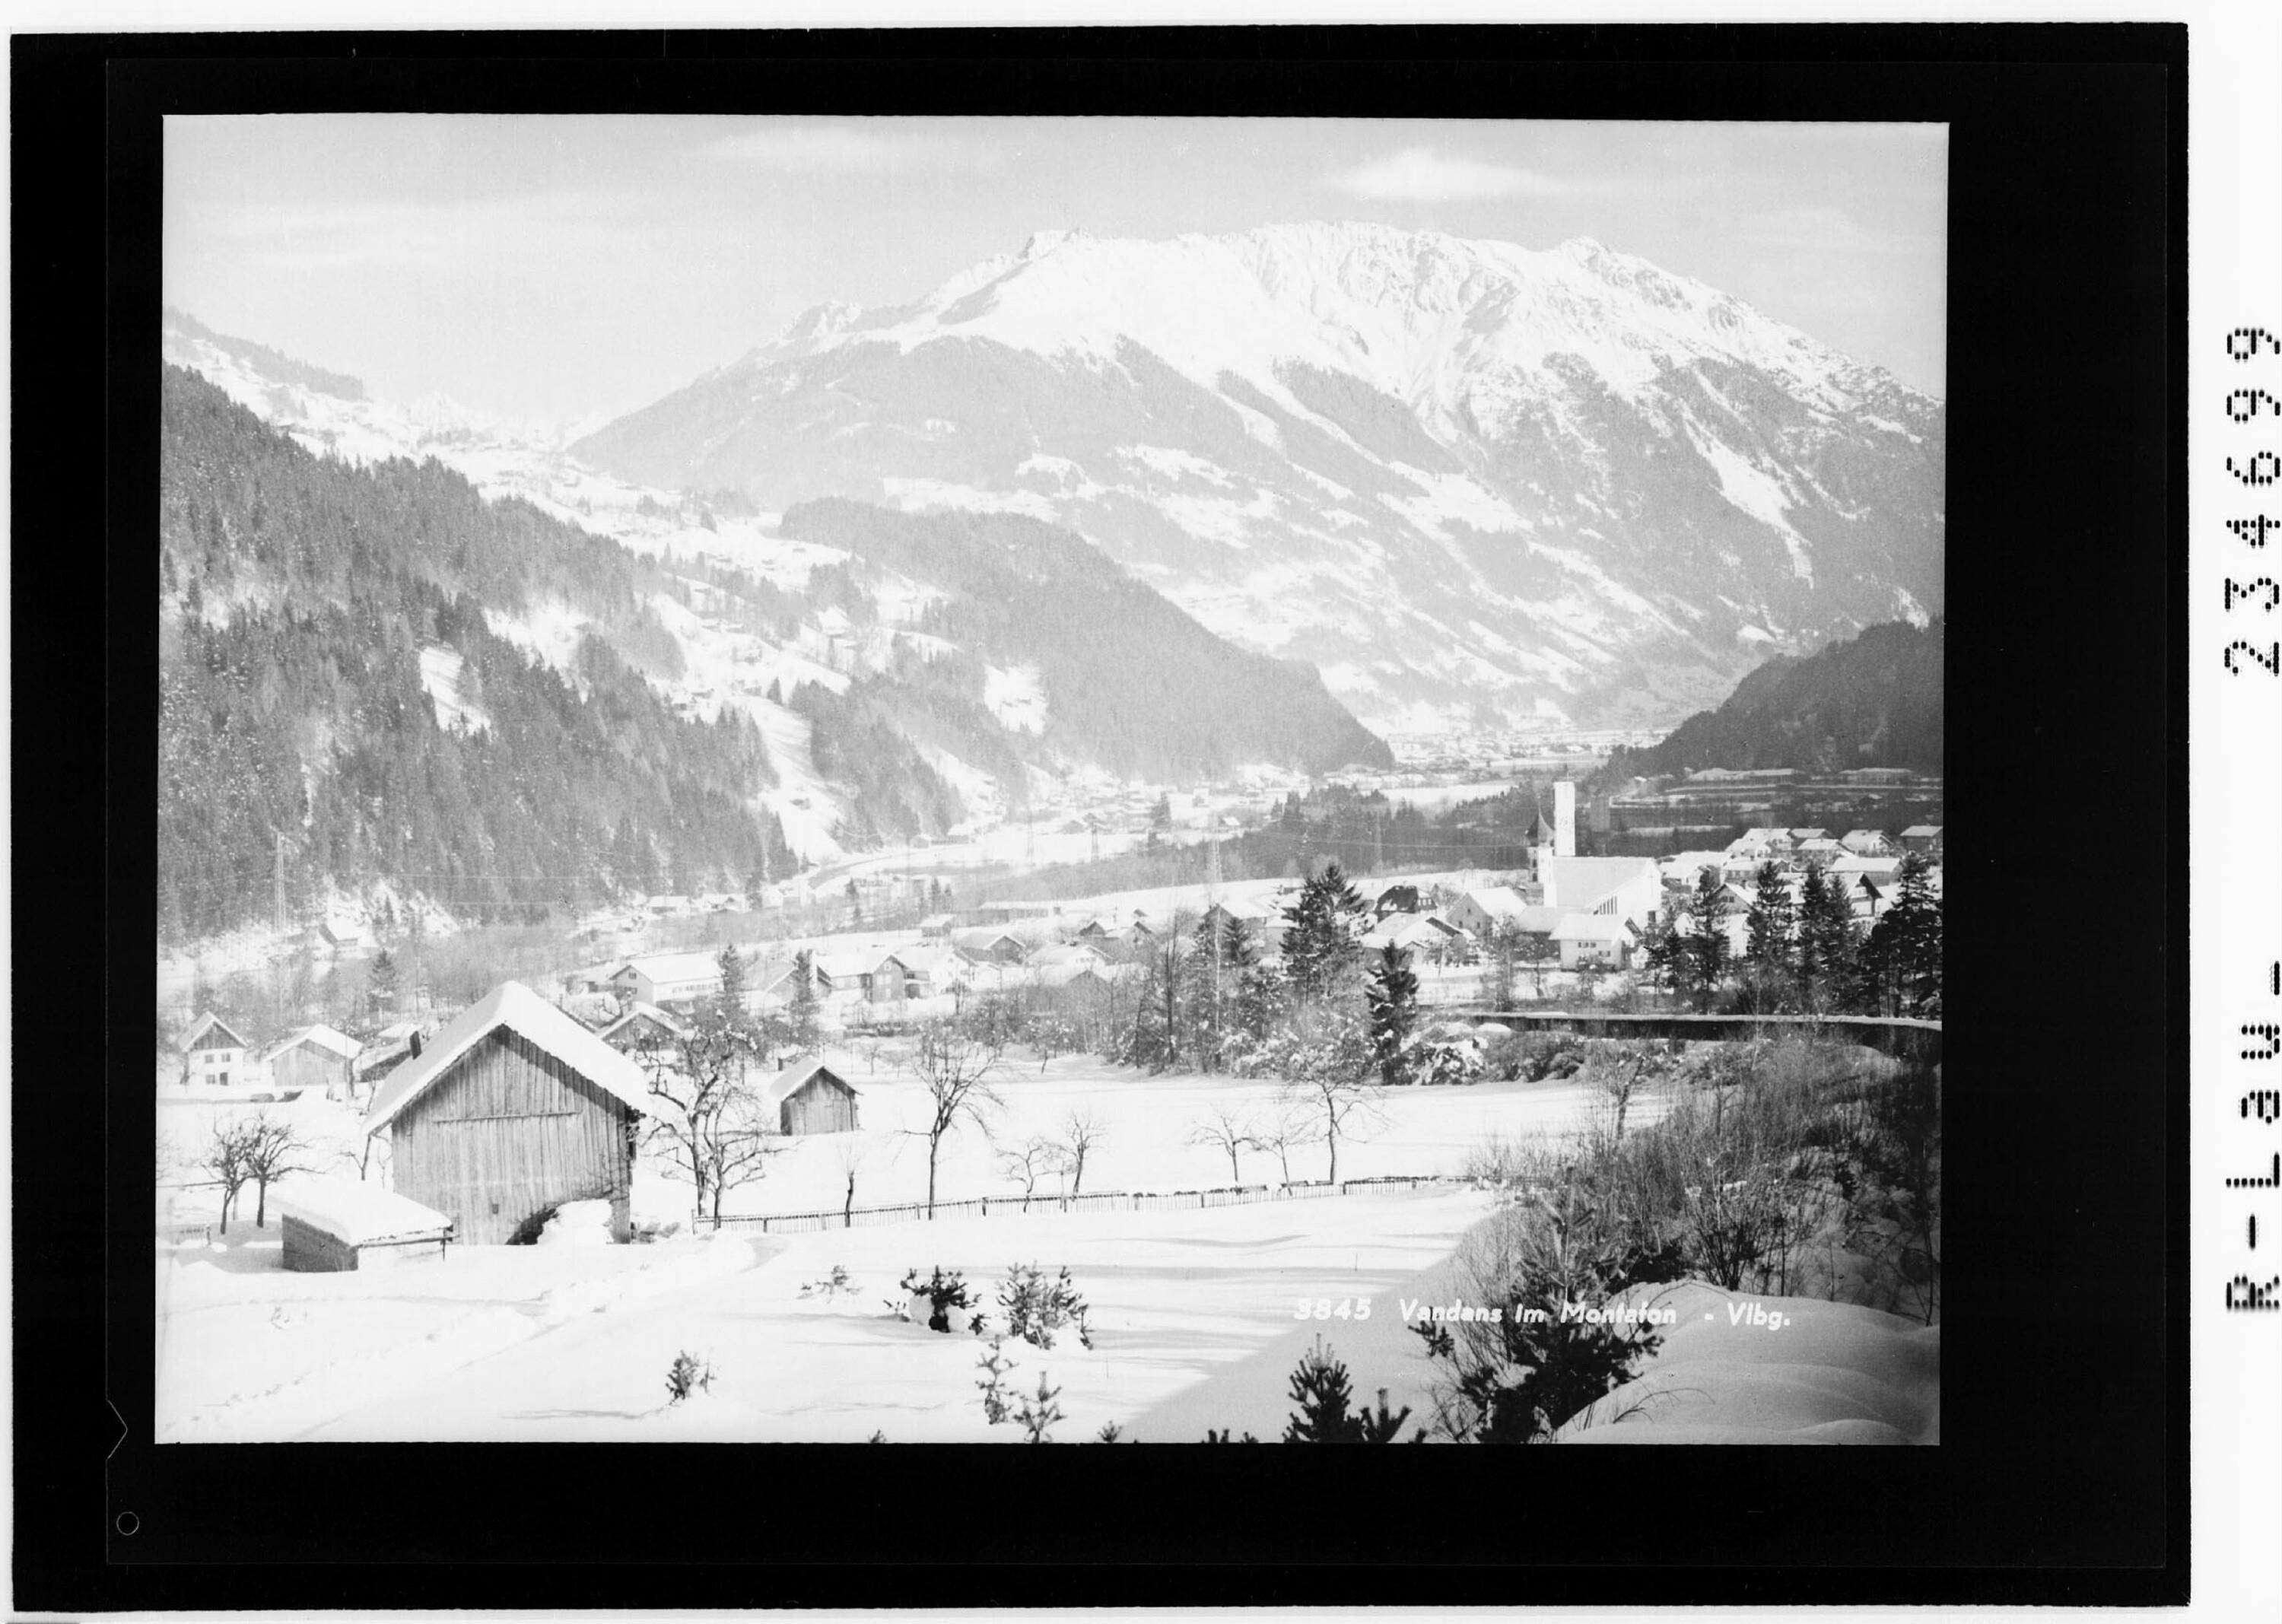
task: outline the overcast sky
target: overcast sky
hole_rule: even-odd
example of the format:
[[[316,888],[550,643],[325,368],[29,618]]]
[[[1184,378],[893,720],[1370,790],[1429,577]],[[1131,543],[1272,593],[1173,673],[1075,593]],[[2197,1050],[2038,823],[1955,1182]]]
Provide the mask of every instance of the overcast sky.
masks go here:
[[[1930,393],[1944,392],[1947,140],[1943,126],[1293,120],[640,118],[332,115],[169,119],[167,123],[165,297],[212,327],[359,377],[379,396],[408,400],[433,392],[514,417],[548,422],[638,408],[742,354],[816,302],[901,303],[1041,229],[1080,227],[1099,237],[1160,237],[1314,219],[1366,220],[1544,248],[1580,235],[1712,284]]]

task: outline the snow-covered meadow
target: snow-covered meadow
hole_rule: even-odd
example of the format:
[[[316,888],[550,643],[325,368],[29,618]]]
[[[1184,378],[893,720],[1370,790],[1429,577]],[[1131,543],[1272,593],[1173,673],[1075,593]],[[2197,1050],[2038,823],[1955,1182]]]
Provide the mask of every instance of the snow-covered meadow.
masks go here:
[[[268,1228],[252,1227],[252,1191],[223,1238],[160,1241],[158,1416],[163,1441],[692,1436],[788,1441],[1005,1439],[982,1423],[973,1385],[977,1341],[914,1327],[887,1309],[906,1270],[957,1269],[989,1297],[1017,1261],[1069,1268],[1091,1307],[1096,1348],[1011,1346],[1018,1386],[1048,1375],[1067,1418],[1056,1435],[1082,1438],[1114,1421],[1132,1437],[1202,1435],[1177,1400],[1183,1392],[1253,1357],[1283,1357],[1300,1298],[1374,1298],[1381,1317],[1395,1311],[1386,1294],[1445,1256],[1489,1200],[1463,1187],[1363,1193],[1184,1211],[1060,1213],[1043,1206],[788,1236],[689,1233],[691,1192],[648,1155],[636,1168],[635,1215],[684,1229],[655,1244],[592,1247],[451,1247],[442,1260],[337,1275],[284,1272],[276,1208],[292,1183],[274,1189]],[[1139,1074],[1085,1058],[1009,1063],[995,1078],[991,1134],[963,1129],[944,1142],[937,1174],[942,1201],[1018,1193],[1002,1155],[1033,1137],[1058,1138],[1074,1113],[1096,1123],[1083,1189],[1174,1192],[1231,1184],[1226,1152],[1190,1140],[1209,1114],[1263,1124],[1276,1113],[1276,1089],[1261,1081]],[[732,1193],[731,1213],[838,1211],[854,1164],[859,1207],[921,1201],[926,1192],[925,1091],[885,1053],[831,1055],[860,1092],[860,1131],[787,1141],[763,1179]],[[1594,1107],[1597,1094],[1573,1083],[1394,1091],[1340,1151],[1342,1179],[1454,1172],[1485,1136],[1561,1131]],[[352,1177],[359,1122],[349,1107],[309,1096],[268,1107],[168,1099],[159,1107],[161,1134],[190,1152],[217,1116],[263,1108],[289,1119],[314,1148],[309,1162]],[[683,1348],[715,1364],[712,1389],[669,1405],[664,1373]],[[1280,1183],[1273,1152],[1239,1151],[1241,1183]],[[1319,1181],[1328,1167],[1323,1145],[1291,1148],[1291,1177]],[[851,1294],[801,1294],[838,1265],[856,1282]],[[177,1219],[204,1219],[212,1197],[187,1190],[175,1198]],[[1259,1431],[1276,1418],[1239,1414],[1225,1419]]]

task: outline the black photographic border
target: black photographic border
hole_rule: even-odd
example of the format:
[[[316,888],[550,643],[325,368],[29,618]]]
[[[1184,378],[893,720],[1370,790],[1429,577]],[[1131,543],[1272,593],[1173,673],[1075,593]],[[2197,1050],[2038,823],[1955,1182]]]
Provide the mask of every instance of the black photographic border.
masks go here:
[[[2185,28],[2179,25],[1644,25],[21,36],[13,40],[15,825],[16,1605],[42,1609],[848,1605],[2177,1602],[2187,1588],[2185,803]],[[151,1286],[146,1146],[155,669],[145,566],[157,491],[159,119],[168,112],[346,111],[861,112],[1941,120],[1951,125],[1947,613],[1960,726],[1952,735],[1952,1044],[1964,1057],[1948,1091],[1944,1443],[1929,1450],[1387,1450],[1354,1457],[1261,1449],[619,1446],[150,1446]],[[73,1034],[104,1033],[106,1086],[95,1086]],[[86,1150],[106,1151],[103,1219],[89,1210]]]

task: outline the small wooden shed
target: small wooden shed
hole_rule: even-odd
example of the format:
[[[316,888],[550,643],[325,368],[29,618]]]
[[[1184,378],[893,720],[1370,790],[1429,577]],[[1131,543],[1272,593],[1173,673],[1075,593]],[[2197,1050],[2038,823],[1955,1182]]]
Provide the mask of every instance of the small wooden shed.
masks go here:
[[[441,1262],[452,1235],[453,1223],[447,1216],[376,1185],[344,1177],[298,1179],[279,1198],[284,1269],[298,1271],[348,1271],[417,1262]]]
[[[395,1192],[450,1216],[463,1244],[505,1244],[532,1220],[567,1201],[598,1199],[611,1201],[613,1232],[625,1239],[637,1122],[651,1108],[647,1080],[638,1064],[530,989],[506,982],[446,1025],[420,1054],[389,1075],[366,1118],[367,1134],[388,1131]]]
[[[778,1108],[780,1132],[790,1136],[852,1131],[858,1127],[858,1091],[822,1061],[811,1061],[784,1069],[762,1086],[762,1100]]]
[[[327,1025],[320,1024],[296,1029],[271,1044],[260,1057],[268,1070],[272,1084],[280,1093],[320,1088],[330,1100],[345,1100],[351,1098],[355,1062],[364,1047],[358,1040]]]

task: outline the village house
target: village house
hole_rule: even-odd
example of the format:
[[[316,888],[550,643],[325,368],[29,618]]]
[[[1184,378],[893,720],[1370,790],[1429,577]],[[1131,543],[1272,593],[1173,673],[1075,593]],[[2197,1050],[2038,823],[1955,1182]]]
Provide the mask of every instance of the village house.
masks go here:
[[[318,1024],[297,1029],[273,1041],[259,1054],[258,1062],[268,1071],[269,1085],[283,1093],[318,1088],[330,1100],[345,1100],[352,1097],[355,1078],[354,1063],[364,1047],[360,1041],[327,1025]]]
[[[610,986],[625,998],[662,1007],[687,1006],[722,991],[722,977],[717,954],[703,951],[651,955],[630,960],[610,978]]]
[[[858,1092],[844,1077],[821,1060],[811,1060],[782,1070],[760,1085],[760,1096],[765,1105],[776,1111],[779,1132],[789,1137],[852,1131],[858,1130]]]
[[[1006,965],[1021,963],[1027,953],[1021,940],[1005,930],[991,927],[960,929],[953,932],[949,939],[953,948],[972,962]]]
[[[241,1087],[245,1083],[248,1045],[244,1037],[218,1016],[210,1012],[202,1014],[177,1041],[182,1057],[181,1081],[186,1085],[221,1088],[231,1087],[235,1079]]]
[[[1921,824],[1905,828],[1901,833],[1900,843],[1905,851],[1921,853],[1938,859],[1942,850],[1942,825]]]
[[[1099,970],[1114,962],[1113,957],[1091,942],[1082,940],[1047,945],[1031,955],[1027,962],[1034,970],[1052,970],[1075,966],[1083,966]]]
[[[1479,943],[1488,943],[1501,921],[1519,915],[1530,904],[1513,888],[1502,886],[1466,890],[1446,908],[1445,917]]]
[[[1852,830],[1842,836],[1839,843],[1845,851],[1859,856],[1879,856],[1891,854],[1895,850],[1893,843],[1882,831],[1864,828]]]
[[[603,1042],[622,1053],[634,1054],[664,1050],[679,1042],[688,1030],[670,1013],[656,1006],[637,1000],[595,1034]]]
[[[1559,949],[1559,966],[1565,970],[1588,967],[1628,968],[1632,963],[1636,937],[1629,921],[1616,913],[1570,913],[1552,930],[1551,938]]]
[[[1371,900],[1375,918],[1384,921],[1390,913],[1413,914],[1419,912],[1421,905],[1420,891],[1415,884],[1403,883],[1386,886]]]
[[[938,944],[896,949],[896,960],[901,964],[906,979],[906,996],[914,998],[932,998],[950,993],[972,983],[972,965],[956,951],[947,945]]]
[[[920,927],[922,936],[928,939],[948,939],[953,935],[956,925],[956,915],[944,913],[927,916],[921,920]]]
[[[1229,897],[1217,899],[1206,910],[1203,918],[1211,921],[1216,930],[1224,931],[1231,921],[1242,926],[1253,945],[1264,955],[1279,952],[1288,922],[1280,909],[1250,897]]]
[[[361,948],[367,944],[369,937],[363,925],[353,920],[337,916],[326,918],[319,927],[319,936],[323,942],[337,950]]]
[[[1396,913],[1381,921],[1360,938],[1360,944],[1367,952],[1378,953],[1390,945],[1432,960],[1463,950],[1469,941],[1466,932],[1455,924],[1435,914]]]
[[[381,1028],[353,1063],[353,1085],[359,1097],[368,1094],[384,1078],[403,1063],[419,1055],[423,1043],[433,1036],[439,1024],[431,1017],[408,1018]]]
[[[644,1074],[635,1063],[523,984],[505,982],[443,1027],[418,1057],[398,1067],[377,1092],[364,1123],[367,1134],[388,1133],[392,1184],[396,1193],[452,1218],[454,1239],[465,1244],[505,1244],[563,1201],[608,1200],[614,1237],[625,1240],[638,1122],[654,1107]]]
[[[902,1001],[907,995],[908,973],[897,956],[877,948],[818,955],[814,961],[819,995],[838,1001],[855,999],[874,1004]]]

